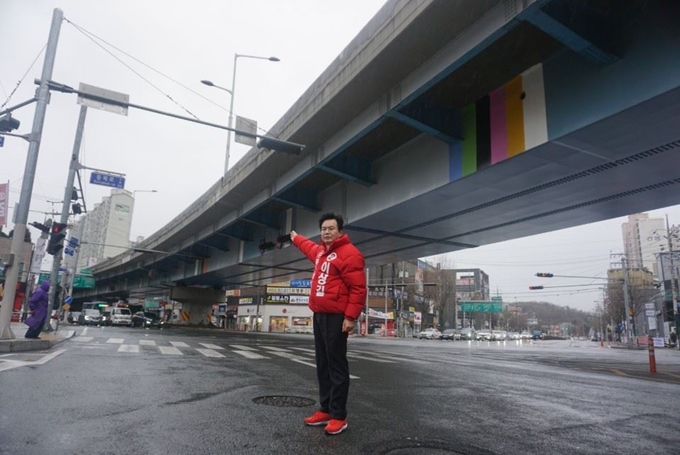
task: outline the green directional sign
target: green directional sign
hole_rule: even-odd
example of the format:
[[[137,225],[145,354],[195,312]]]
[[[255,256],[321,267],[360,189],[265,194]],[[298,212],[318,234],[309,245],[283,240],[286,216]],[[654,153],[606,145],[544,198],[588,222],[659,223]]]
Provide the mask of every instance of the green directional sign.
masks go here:
[[[491,299],[491,301],[496,302],[502,302],[502,296],[492,296]]]
[[[502,308],[503,304],[499,302],[493,301],[461,301],[459,303],[461,311],[466,312],[502,312]]]
[[[94,277],[86,275],[75,275],[73,283],[73,289],[95,289],[95,282]]]

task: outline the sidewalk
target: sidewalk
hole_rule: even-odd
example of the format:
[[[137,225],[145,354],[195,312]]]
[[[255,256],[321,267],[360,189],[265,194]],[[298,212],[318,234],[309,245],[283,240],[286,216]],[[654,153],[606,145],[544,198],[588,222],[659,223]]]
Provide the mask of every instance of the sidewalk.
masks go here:
[[[25,324],[12,322],[10,326],[15,338],[13,339],[0,339],[0,353],[17,352],[43,350],[49,349],[59,343],[74,336],[76,331],[68,326],[60,324],[58,332],[42,332],[39,339],[28,339],[24,338],[27,327]]]

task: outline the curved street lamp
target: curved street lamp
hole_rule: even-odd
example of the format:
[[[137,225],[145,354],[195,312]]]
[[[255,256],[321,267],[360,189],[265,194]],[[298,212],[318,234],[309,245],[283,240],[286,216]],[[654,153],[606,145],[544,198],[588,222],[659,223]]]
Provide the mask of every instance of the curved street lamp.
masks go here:
[[[217,88],[228,92],[231,96],[229,112],[228,127],[229,127],[227,140],[224,172],[225,176],[229,168],[229,167],[231,136],[231,129],[233,125],[233,116],[235,92],[235,85],[237,64],[238,58],[245,58],[265,60],[273,62],[278,62],[281,60],[275,56],[268,57],[240,54],[236,53],[234,56],[232,83],[231,89],[219,86],[208,80],[200,80],[204,85]]]

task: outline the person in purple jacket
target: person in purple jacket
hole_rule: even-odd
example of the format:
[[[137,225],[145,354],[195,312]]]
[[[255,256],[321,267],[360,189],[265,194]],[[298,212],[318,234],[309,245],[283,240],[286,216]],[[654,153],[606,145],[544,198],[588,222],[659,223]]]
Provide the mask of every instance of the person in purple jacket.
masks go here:
[[[48,293],[50,286],[49,281],[43,281],[37,290],[31,296],[28,304],[30,315],[24,322],[29,328],[26,333],[25,338],[35,339],[39,339],[39,335],[45,323],[45,321],[48,316],[48,307],[49,303],[48,298]]]

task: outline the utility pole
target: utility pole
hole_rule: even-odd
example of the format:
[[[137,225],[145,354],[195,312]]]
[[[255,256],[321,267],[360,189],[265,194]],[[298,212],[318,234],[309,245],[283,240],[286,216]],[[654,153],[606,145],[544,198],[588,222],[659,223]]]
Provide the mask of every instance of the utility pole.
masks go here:
[[[18,279],[19,267],[22,257],[22,250],[36,170],[42,133],[49,97],[48,81],[52,80],[52,75],[63,14],[62,10],[54,9],[41,77],[41,82],[36,94],[36,106],[31,134],[28,136],[29,146],[19,203],[14,212],[14,235],[11,246],[10,258],[6,273],[5,288],[2,307],[0,311],[0,339],[11,339],[15,337],[11,330],[10,324]],[[50,313],[46,316],[49,321]]]
[[[626,257],[622,257],[622,261],[623,275],[624,279],[623,288],[625,311],[626,330],[627,340],[627,345],[629,348],[632,347],[632,334],[630,328],[630,308],[629,283],[628,270],[626,261]]]
[[[69,164],[69,170],[64,195],[59,223],[66,224],[68,221],[76,171],[78,170],[79,162],[79,152],[81,145],[87,112],[87,106],[81,104],[77,128],[71,158]],[[61,297],[57,295],[58,277],[63,251],[63,249],[53,256],[53,263],[50,278],[49,308],[54,309],[55,305],[60,308],[59,301]],[[49,330],[50,318],[48,318],[45,325],[45,330]],[[56,330],[58,330],[59,322],[59,318],[56,319]]]
[[[671,275],[671,288],[673,312],[675,324],[676,344],[676,348],[680,351],[680,315],[678,312],[678,293],[677,291],[678,279],[674,262],[674,256],[672,246],[672,238],[669,223],[668,216],[666,213],[666,228],[668,247],[670,257]]]

